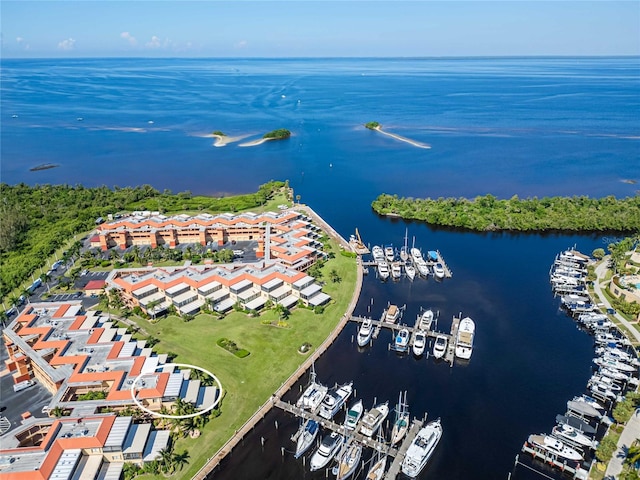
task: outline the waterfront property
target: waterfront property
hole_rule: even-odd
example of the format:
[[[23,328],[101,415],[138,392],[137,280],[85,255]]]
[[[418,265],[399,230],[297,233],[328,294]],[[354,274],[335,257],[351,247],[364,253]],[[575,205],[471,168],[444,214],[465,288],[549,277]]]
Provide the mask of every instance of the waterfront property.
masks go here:
[[[85,478],[120,479],[125,463],[134,463],[141,467],[146,462],[160,459],[160,451],[167,447],[169,440],[169,430],[155,430],[150,423],[134,423],[132,417],[112,415],[52,418],[46,419],[31,417],[24,421],[22,425],[3,437],[0,453],[0,479],[24,480]]]
[[[261,310],[269,301],[290,308],[301,302],[308,306],[315,307],[327,303],[331,297],[322,291],[322,287],[310,276],[305,273],[274,262],[261,261],[252,264],[209,265],[184,267],[148,268],[114,270],[107,279],[109,286],[119,290],[125,303],[131,307],[139,306],[151,315],[164,314],[172,304],[181,315],[197,313],[206,305],[216,312],[223,313],[232,309],[237,303],[247,310]]]
[[[277,212],[267,212],[260,214],[248,212],[236,215],[228,213],[214,215],[203,213],[196,216],[180,215],[168,217],[155,212],[135,212],[130,216],[122,218],[100,225],[97,229],[97,235],[91,238],[91,245],[105,251],[112,247],[127,248],[133,245],[155,248],[164,245],[170,248],[174,248],[182,244],[199,244],[203,246],[210,245],[214,248],[218,248],[229,242],[248,241],[256,241],[258,245],[255,253],[257,258],[274,259],[291,268],[303,270],[312,265],[320,252],[322,245],[318,240],[320,236],[320,228],[312,223],[310,218],[304,214],[293,210]]]

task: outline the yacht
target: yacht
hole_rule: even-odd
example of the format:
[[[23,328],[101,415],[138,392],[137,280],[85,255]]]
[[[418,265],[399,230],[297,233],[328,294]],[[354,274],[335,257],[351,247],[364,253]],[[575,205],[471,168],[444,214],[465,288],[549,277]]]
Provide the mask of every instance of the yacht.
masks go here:
[[[348,409],[345,418],[344,425],[347,430],[355,430],[358,423],[363,414],[363,405],[362,400],[358,400]]]
[[[358,467],[362,452],[362,446],[357,442],[350,442],[342,449],[337,468],[336,476],[337,480],[344,480],[352,475]]]
[[[378,263],[378,273],[380,278],[384,280],[388,278],[390,274],[389,266],[387,262],[383,260],[379,262]]]
[[[392,278],[397,280],[401,278],[402,271],[400,263],[396,262],[392,262],[394,263],[391,263],[391,274]]]
[[[353,390],[353,382],[352,382],[339,386],[337,385],[328,392],[321,404],[319,414],[322,418],[330,419],[334,416],[351,395]]]
[[[560,458],[568,460],[578,461],[583,459],[583,456],[576,450],[567,446],[560,440],[550,436],[542,434],[538,435],[530,435],[528,439],[528,443],[537,447]]]
[[[325,436],[317,450],[313,454],[310,461],[310,471],[316,471],[326,466],[341,448],[344,438],[344,437],[336,432],[332,432],[331,434]]]
[[[318,433],[319,429],[319,423],[312,419],[309,419],[300,427],[301,429],[298,435],[296,448],[295,455],[294,455],[296,459],[303,455],[306,451],[311,445],[315,439]]]
[[[442,334],[436,336],[433,348],[433,354],[436,359],[439,359],[445,356],[448,342],[448,337]]]
[[[435,278],[440,279],[444,278],[445,274],[445,271],[443,266],[441,263],[437,263],[433,266],[433,270]]]
[[[395,323],[398,319],[400,315],[400,309],[395,305],[389,305],[389,306],[386,311],[385,316],[385,322],[390,323]]]
[[[418,272],[421,276],[426,277],[429,275],[429,269],[427,264],[421,257],[420,259],[414,260],[415,267],[417,268]]]
[[[617,380],[629,381],[631,377],[630,375],[620,371],[611,369],[604,367],[600,367],[598,372],[601,376],[606,377]]]
[[[403,398],[402,391],[400,394],[398,403],[396,407],[396,416],[391,435],[391,445],[394,445],[400,442],[408,430],[409,426],[409,413],[408,406],[406,402],[406,391]]]
[[[387,455],[380,452],[377,452],[376,456],[377,460],[373,463],[368,472],[365,480],[382,480],[384,476],[385,471],[387,462]]]
[[[408,350],[408,346],[410,335],[408,329],[402,328],[398,333],[395,338],[394,343],[394,349],[400,352],[404,352]]]
[[[576,413],[581,416],[600,418],[602,417],[601,413],[593,406],[586,402],[580,401],[571,400],[567,402],[567,408],[571,411]]]
[[[434,314],[431,309],[427,309],[419,316],[417,328],[425,332],[429,332],[434,318]]]
[[[410,251],[411,257],[412,258],[414,262],[419,261],[424,261],[422,254],[418,248],[412,247]]]
[[[589,396],[585,395],[580,395],[582,396],[575,396],[573,399],[574,401],[583,402],[587,403],[592,406],[599,410],[604,410],[605,408],[604,406],[600,404],[597,400]]]
[[[409,447],[401,466],[401,469],[404,474],[412,478],[417,477],[426,465],[437,445],[442,435],[442,429],[440,419],[438,419],[429,423],[419,431]]]
[[[567,442],[567,443],[590,448],[595,448],[596,442],[592,440],[583,433],[566,424],[558,425],[553,428],[552,432],[555,437]]]
[[[364,436],[372,437],[386,418],[389,412],[388,402],[383,402],[365,413],[361,423],[360,431]]]
[[[424,354],[426,343],[426,336],[424,331],[419,331],[414,334],[413,341],[412,350],[414,355],[418,357]]]
[[[470,359],[472,353],[475,333],[475,324],[470,317],[465,317],[460,323],[457,334],[455,352],[456,357],[463,359]]]
[[[386,245],[384,249],[384,253],[385,259],[389,262],[393,262],[395,259],[395,252],[392,244],[387,246]]]
[[[316,381],[316,374],[313,364],[310,375],[310,383],[296,403],[296,406],[315,412],[324,398],[329,388],[321,384]]]
[[[560,425],[566,424],[586,434],[594,435],[598,430],[585,421],[573,416],[566,415],[556,415],[556,423]]]
[[[632,372],[636,371],[636,367],[609,357],[598,357],[592,361],[601,367],[626,372]]]
[[[362,323],[359,329],[357,337],[357,342],[360,347],[364,347],[364,346],[368,345],[372,337],[374,330],[371,319],[366,318]]]
[[[412,265],[408,263],[406,263],[405,266],[405,270],[407,277],[411,280],[413,280],[415,278],[416,272],[415,267]]]
[[[385,256],[384,257],[384,252],[381,247],[376,245],[372,247],[372,254],[374,261],[378,262],[384,260]]]

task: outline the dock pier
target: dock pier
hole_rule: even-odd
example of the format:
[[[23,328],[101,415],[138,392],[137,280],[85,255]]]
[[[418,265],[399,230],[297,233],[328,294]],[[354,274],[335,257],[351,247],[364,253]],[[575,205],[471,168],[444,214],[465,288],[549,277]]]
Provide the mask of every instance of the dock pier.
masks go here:
[[[397,451],[396,455],[393,456],[394,459],[389,469],[384,476],[384,480],[393,480],[399,475],[402,463],[411,444],[426,420],[426,414],[423,420],[414,419],[400,447]]]
[[[453,366],[455,357],[456,342],[460,320],[461,315],[458,317],[453,317],[447,349],[445,353],[445,360]]]

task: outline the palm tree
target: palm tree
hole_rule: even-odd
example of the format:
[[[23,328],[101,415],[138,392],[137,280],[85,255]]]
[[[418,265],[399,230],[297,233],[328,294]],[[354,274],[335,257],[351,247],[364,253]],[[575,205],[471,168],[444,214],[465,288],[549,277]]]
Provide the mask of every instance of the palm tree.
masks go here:
[[[49,274],[47,273],[42,273],[39,278],[40,278],[44,285],[45,284],[47,287],[47,291],[50,292],[50,288],[49,283],[48,283],[51,278]]]
[[[625,458],[625,463],[633,467],[636,463],[640,462],[640,440],[636,439],[631,445],[628,450],[626,460]]]
[[[163,449],[158,452],[159,456],[158,462],[161,466],[162,471],[167,472],[173,472],[175,467],[172,466],[173,454],[172,447],[168,447]]]
[[[184,452],[178,454],[174,454],[172,458],[172,462],[174,466],[174,470],[177,466],[181,471],[184,466],[188,464],[189,454],[187,450],[182,451]]]
[[[9,301],[12,306],[17,308],[20,304],[20,301],[19,296],[15,295],[11,295],[13,296],[10,296]]]

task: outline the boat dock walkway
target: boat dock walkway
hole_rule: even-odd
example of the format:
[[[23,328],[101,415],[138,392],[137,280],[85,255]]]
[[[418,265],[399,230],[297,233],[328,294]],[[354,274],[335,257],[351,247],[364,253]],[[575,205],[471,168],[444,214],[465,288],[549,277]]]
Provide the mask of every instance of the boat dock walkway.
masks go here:
[[[393,480],[399,475],[401,466],[408,449],[419,431],[422,427],[426,418],[422,420],[414,419],[402,443],[399,448],[392,447],[387,443],[378,441],[362,434],[357,430],[346,430],[344,426],[333,421],[323,418],[318,415],[289,403],[278,399],[274,401],[274,405],[279,408],[298,417],[305,419],[312,419],[319,423],[320,426],[324,428],[352,438],[366,447],[372,448],[389,456],[394,458],[390,468],[386,473],[384,479],[387,480]]]
[[[358,323],[362,323],[366,320],[371,320],[372,325],[375,329],[372,338],[376,339],[379,333],[382,328],[387,328],[394,331],[398,331],[403,328],[407,329],[412,337],[419,329],[417,328],[418,320],[414,326],[402,324],[391,323],[384,321],[386,314],[386,308],[378,321],[369,317],[351,316],[348,320]],[[455,350],[459,324],[461,320],[461,316],[457,317],[453,317],[450,333],[448,334],[431,329],[425,333],[428,338],[434,338],[439,335],[443,335],[447,337],[447,349],[445,353],[444,360],[453,366],[455,355]]]

